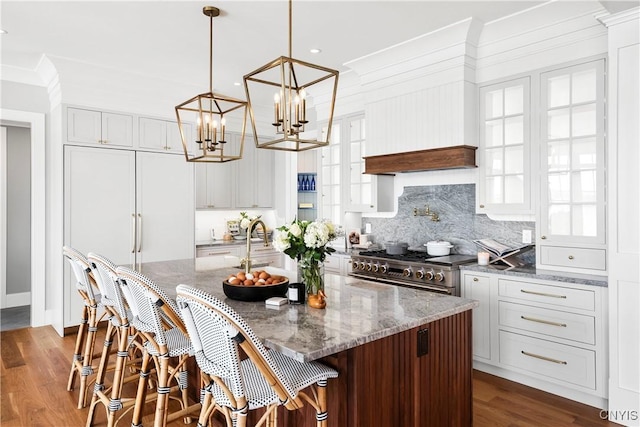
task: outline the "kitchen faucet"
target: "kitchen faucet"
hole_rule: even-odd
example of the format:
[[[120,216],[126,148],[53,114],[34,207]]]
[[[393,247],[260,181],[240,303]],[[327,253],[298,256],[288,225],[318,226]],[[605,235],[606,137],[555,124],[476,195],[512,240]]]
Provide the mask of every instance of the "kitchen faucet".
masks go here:
[[[261,225],[263,230],[264,244],[265,247],[269,246],[268,238],[267,233],[267,229],[263,221],[257,218],[250,222],[247,228],[247,236],[246,253],[246,257],[241,260],[241,266],[244,265],[245,273],[249,273],[251,268],[252,263],[250,258],[251,244],[251,235],[253,230],[256,225]]]

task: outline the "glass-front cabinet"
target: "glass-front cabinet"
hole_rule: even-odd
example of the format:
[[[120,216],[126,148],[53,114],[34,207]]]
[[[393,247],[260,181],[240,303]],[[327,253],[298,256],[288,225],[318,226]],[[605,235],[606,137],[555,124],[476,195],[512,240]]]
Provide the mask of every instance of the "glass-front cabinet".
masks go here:
[[[480,147],[479,151],[480,177],[478,189],[478,213],[533,213],[531,201],[531,184],[530,161],[531,149],[530,122],[531,118],[530,107],[530,78],[527,77],[480,87]]]
[[[540,263],[546,266],[574,267],[601,270],[606,270],[605,243],[605,123],[604,115],[605,99],[604,59],[547,72],[541,75],[541,131],[540,141],[541,163],[541,200],[539,216]]]

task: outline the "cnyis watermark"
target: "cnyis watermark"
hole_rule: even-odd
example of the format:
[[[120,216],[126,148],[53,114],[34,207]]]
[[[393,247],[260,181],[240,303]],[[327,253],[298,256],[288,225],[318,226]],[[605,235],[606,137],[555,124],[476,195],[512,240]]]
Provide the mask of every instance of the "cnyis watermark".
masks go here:
[[[604,420],[607,419],[610,421],[634,421],[639,419],[639,412],[636,410],[601,410],[599,414],[600,418]]]

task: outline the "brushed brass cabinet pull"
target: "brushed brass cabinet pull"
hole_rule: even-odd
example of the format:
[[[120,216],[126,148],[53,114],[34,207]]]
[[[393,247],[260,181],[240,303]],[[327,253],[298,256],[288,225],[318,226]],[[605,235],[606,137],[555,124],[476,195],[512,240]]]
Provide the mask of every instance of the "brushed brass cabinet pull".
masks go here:
[[[482,204],[478,206],[481,208],[484,208],[486,206]]]
[[[567,327],[567,324],[563,323],[555,322],[542,319],[540,319],[529,317],[522,315],[521,314],[521,319],[534,322],[545,324],[562,327]]]
[[[476,277],[474,277],[473,280],[474,281],[476,282],[480,280]]]
[[[522,349],[521,353],[527,356],[547,361],[552,362],[558,364],[567,365],[567,362],[565,361],[560,360],[551,358],[545,356],[539,355],[532,353],[527,352],[523,350]]]
[[[569,255],[568,258],[569,260],[573,260],[574,258],[574,256],[573,255]]]
[[[132,213],[132,228],[131,226],[132,232],[132,240],[133,246],[131,252],[131,253],[135,253],[136,245],[136,219],[135,214]]]
[[[523,293],[541,296],[557,298],[565,299],[568,298],[564,295],[560,295],[545,293],[530,291],[522,289],[521,290],[522,294]]]
[[[544,236],[541,236],[541,239],[544,239],[542,240],[546,239],[546,236],[542,235]]]
[[[137,251],[138,253],[141,252],[142,232],[142,219],[141,214],[138,214],[138,231],[137,229],[138,235],[138,244]]]

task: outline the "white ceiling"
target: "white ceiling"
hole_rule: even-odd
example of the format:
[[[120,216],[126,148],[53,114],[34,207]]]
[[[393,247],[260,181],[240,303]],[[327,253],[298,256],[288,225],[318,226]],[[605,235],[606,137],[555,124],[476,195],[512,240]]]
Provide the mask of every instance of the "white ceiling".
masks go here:
[[[208,88],[209,46],[209,21],[202,13],[203,6],[210,5],[221,8],[221,16],[214,19],[214,85],[217,92],[244,98],[243,89],[232,84],[242,81],[243,75],[280,56],[287,54],[288,3],[284,0],[270,1],[265,0],[165,1],[14,1],[0,0],[0,27],[9,32],[0,36],[1,50],[0,63],[4,66],[33,71],[43,55],[156,78],[168,82],[189,82],[202,87],[203,91]],[[296,0],[293,4],[293,57],[343,71],[349,70],[343,63],[470,17],[486,23],[543,3],[539,1],[447,1],[425,0],[403,1],[368,1]],[[612,12],[637,5],[638,1],[600,2]],[[308,52],[313,46],[322,49],[322,53],[315,55]]]

